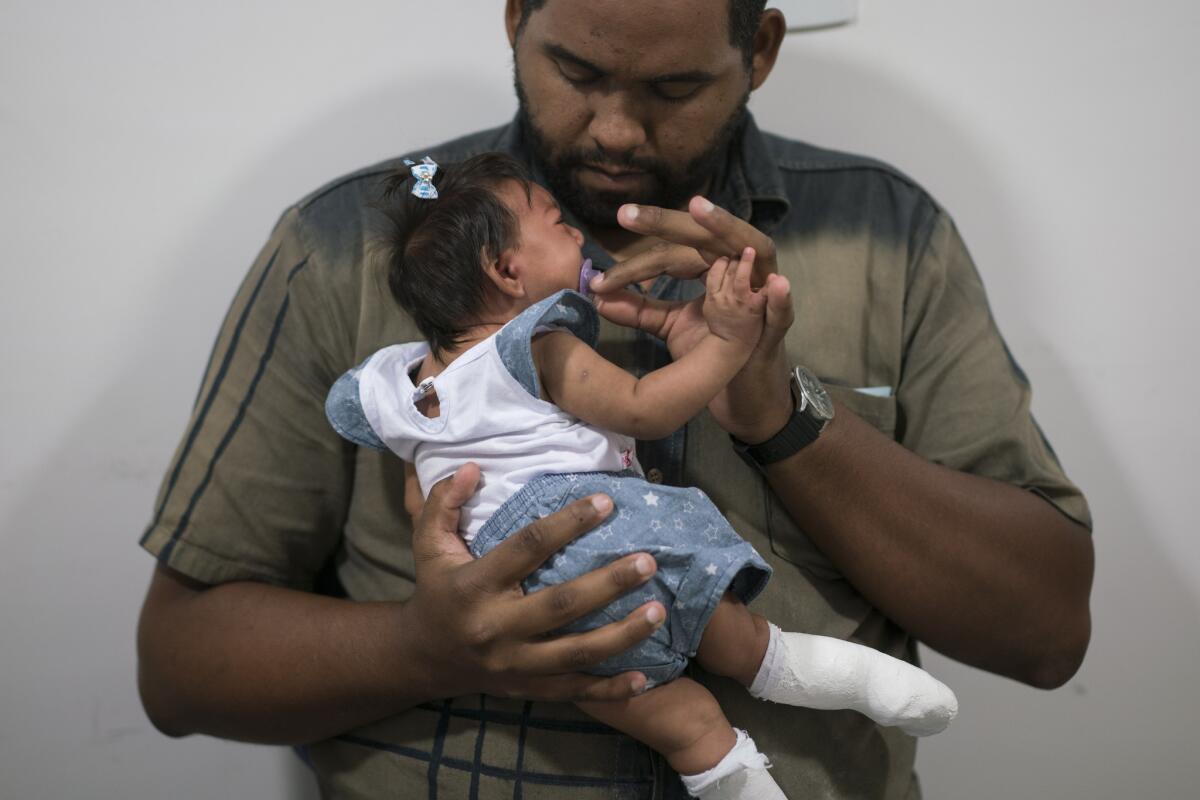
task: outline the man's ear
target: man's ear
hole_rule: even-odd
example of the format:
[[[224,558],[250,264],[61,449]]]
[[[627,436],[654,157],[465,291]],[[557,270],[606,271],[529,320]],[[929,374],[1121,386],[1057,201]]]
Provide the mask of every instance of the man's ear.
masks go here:
[[[751,78],[751,90],[756,90],[765,82],[773,68],[783,39],[786,33],[786,22],[782,13],[777,9],[766,9],[761,16],[759,26],[752,43]]]
[[[523,264],[516,249],[511,248],[504,251],[497,257],[493,258],[485,251],[481,253],[481,267],[488,278],[500,292],[507,296],[515,298],[522,298],[526,296],[526,292],[523,280]]]
[[[523,0],[506,0],[505,9],[505,23],[507,36],[510,43],[510,47],[515,47],[515,43],[517,32],[519,26],[524,4]]]

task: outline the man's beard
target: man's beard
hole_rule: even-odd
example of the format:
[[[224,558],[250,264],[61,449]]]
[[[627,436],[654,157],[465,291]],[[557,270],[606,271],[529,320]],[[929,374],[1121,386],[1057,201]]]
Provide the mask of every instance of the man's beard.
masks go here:
[[[518,119],[537,166],[557,200],[573,212],[580,221],[591,227],[617,227],[616,212],[622,204],[633,203],[679,209],[693,196],[705,188],[705,184],[718,172],[726,157],[729,145],[742,124],[749,96],[748,90],[706,149],[679,169],[658,158],[637,157],[627,153],[610,153],[598,147],[590,148],[576,147],[557,152],[535,125],[529,112],[529,103],[521,85],[519,73],[514,64],[514,84],[519,103]],[[587,166],[604,166],[612,169],[644,172],[650,180],[650,187],[636,192],[611,192],[583,187],[578,178],[579,169]]]

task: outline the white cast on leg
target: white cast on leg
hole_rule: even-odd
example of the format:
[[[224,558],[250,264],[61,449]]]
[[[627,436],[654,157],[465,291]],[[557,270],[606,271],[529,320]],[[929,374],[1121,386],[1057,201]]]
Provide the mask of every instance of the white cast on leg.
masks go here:
[[[681,778],[690,795],[703,800],[788,800],[768,771],[769,762],[763,754],[759,753],[755,744],[745,731],[737,729],[737,741],[729,753],[712,769],[696,775],[682,775]]]
[[[758,674],[750,688],[752,695],[766,700],[822,710],[849,709],[861,712],[881,725],[897,726],[910,735],[927,736],[943,731],[958,713],[958,700],[949,688],[920,668],[865,646],[830,637],[782,631],[771,623],[769,645]]]

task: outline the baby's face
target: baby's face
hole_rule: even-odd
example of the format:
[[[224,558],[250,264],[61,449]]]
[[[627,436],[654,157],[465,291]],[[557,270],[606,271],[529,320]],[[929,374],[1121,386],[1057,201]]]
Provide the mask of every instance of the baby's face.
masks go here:
[[[516,254],[524,268],[522,274],[530,301],[535,302],[563,289],[578,289],[583,258],[581,250],[584,238],[579,230],[565,223],[559,206],[547,190],[536,184],[531,185],[531,202],[527,202],[523,189],[514,184],[502,192],[503,199],[517,217],[520,229],[520,243]]]

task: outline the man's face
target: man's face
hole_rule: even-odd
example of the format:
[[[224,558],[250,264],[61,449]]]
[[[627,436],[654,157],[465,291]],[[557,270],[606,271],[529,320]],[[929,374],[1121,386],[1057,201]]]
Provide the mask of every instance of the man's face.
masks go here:
[[[614,227],[617,207],[627,202],[679,208],[704,188],[721,161],[746,105],[752,78],[741,51],[729,43],[728,0],[589,0],[585,2],[549,1],[530,16],[514,43],[514,70],[521,117],[537,158],[555,195],[589,226]]]

